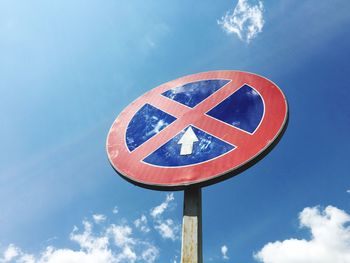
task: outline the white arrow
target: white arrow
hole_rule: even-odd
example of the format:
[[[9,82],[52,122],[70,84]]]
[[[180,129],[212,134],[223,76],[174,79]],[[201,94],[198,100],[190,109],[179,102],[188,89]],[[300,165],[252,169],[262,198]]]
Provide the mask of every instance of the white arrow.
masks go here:
[[[181,145],[180,155],[188,155],[192,154],[193,150],[193,143],[199,141],[191,126],[190,126],[178,142],[178,144],[182,144]]]

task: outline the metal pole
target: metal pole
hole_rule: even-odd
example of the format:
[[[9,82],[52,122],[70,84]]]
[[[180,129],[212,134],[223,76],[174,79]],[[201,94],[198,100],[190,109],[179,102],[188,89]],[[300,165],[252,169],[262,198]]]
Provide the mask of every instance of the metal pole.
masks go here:
[[[194,188],[189,188],[184,191],[184,210],[183,215],[182,238],[181,263],[203,263],[202,254],[202,216],[201,187],[192,187]]]

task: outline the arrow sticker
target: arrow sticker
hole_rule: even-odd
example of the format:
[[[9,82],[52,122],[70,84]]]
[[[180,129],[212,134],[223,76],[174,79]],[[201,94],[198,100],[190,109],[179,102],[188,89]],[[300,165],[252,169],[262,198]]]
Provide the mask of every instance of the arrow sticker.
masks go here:
[[[186,130],[186,131],[179,141],[178,144],[182,144],[181,145],[180,155],[191,155],[193,151],[193,146],[194,142],[198,142],[199,141],[191,126]]]
[[[237,147],[230,144],[194,126],[189,125],[169,141],[163,145],[144,159],[143,162],[160,167],[180,167],[197,164],[216,158],[235,149]]]

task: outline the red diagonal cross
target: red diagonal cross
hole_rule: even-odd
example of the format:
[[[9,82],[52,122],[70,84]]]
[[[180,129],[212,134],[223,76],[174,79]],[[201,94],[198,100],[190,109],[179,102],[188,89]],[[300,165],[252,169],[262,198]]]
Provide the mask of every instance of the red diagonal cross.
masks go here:
[[[227,98],[245,84],[244,82],[231,81],[211,95],[193,108],[188,107],[170,99],[160,94],[156,95],[153,94],[142,102],[147,103],[177,118],[176,120],[164,129],[135,149],[130,155],[140,161],[170,140],[189,125],[193,125],[202,130],[238,147],[248,140],[250,140],[252,135],[232,126],[228,125],[209,116],[206,113]]]

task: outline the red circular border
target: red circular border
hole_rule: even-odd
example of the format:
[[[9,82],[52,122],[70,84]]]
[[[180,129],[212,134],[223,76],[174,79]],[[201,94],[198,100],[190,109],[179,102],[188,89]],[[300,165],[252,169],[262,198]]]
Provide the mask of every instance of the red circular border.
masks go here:
[[[288,108],[286,98],[280,89],[271,81],[255,74],[238,71],[212,71],[182,77],[158,86],[137,99],[124,109],[114,122],[108,134],[106,146],[109,160],[115,170],[126,179],[136,184],[147,188],[160,189],[181,189],[196,184],[207,185],[227,178],[227,174],[234,175],[263,154],[282,133],[287,122],[288,114]],[[246,84],[258,91],[264,100],[265,110],[263,119],[256,131],[252,135],[211,118],[202,113],[208,110],[203,102],[192,109],[166,98],[160,94],[168,90],[187,83],[207,79],[228,79],[230,82],[206,99],[208,105],[217,105],[225,98]],[[144,158],[189,125],[193,125],[238,147],[236,149],[215,159],[202,163],[181,167],[158,167],[142,162]],[[172,115],[176,114],[178,119],[132,152],[127,149],[125,137],[127,126],[134,115],[146,102]]]

